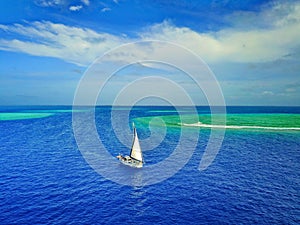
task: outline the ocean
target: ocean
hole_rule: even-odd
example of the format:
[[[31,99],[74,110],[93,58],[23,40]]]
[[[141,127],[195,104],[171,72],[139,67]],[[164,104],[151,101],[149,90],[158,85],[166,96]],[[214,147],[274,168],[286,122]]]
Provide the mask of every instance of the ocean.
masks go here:
[[[188,107],[181,107],[181,112],[170,106],[136,106],[132,108],[103,106],[95,107],[95,117],[91,119],[97,130],[97,136],[111,157],[104,158],[96,154],[87,157],[83,144],[78,143],[72,121],[72,106],[0,106],[0,224],[300,224],[300,107],[227,107],[227,122],[224,128],[211,126],[210,107],[197,107],[197,119],[202,123],[198,126]],[[129,154],[130,149],[132,122],[135,123],[146,163],[142,169],[130,169],[119,163],[115,157],[118,153]],[[203,170],[198,170],[213,129],[225,131],[219,150],[210,164]],[[182,164],[177,167],[162,167],[163,163],[173,163],[169,159],[182,135],[181,131],[184,127],[188,138],[184,139],[178,153],[184,156],[191,153]],[[88,124],[90,108],[83,107],[73,112],[77,115],[83,115],[82,126]],[[126,180],[118,180],[109,176],[123,174]],[[87,136],[84,141],[89,144],[90,130],[83,129]],[[179,120],[181,115],[188,121],[187,126]],[[121,119],[129,113],[128,120]],[[97,153],[97,148],[89,147]],[[134,175],[126,179],[126,174]],[[191,138],[197,134],[197,140]]]

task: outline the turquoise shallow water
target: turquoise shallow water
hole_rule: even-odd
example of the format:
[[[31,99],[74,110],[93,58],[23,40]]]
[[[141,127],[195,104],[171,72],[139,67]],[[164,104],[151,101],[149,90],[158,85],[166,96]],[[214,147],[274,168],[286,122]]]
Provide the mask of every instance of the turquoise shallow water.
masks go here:
[[[9,120],[18,120],[29,119],[42,118],[47,117],[53,115],[53,113],[47,113],[35,112],[37,113],[31,112],[26,113],[22,112],[11,112],[7,113],[0,113],[0,121]]]
[[[270,114],[239,114],[215,115],[213,122],[210,114],[200,114],[166,115],[159,115],[144,117],[137,118],[136,120],[143,124],[147,124],[152,121],[152,125],[158,125],[156,126],[165,125],[172,127],[180,127],[182,126],[205,129],[209,129],[213,128],[218,129],[244,129],[251,130],[280,131],[300,131],[300,114],[288,113],[283,114],[281,113],[274,113]],[[163,125],[160,120],[164,121]],[[155,118],[157,122],[153,122]]]
[[[42,118],[52,116],[56,114],[63,113],[82,112],[86,112],[84,111],[88,110],[83,107],[81,110],[74,110],[69,107],[63,107],[60,109],[56,109],[52,107],[49,106],[49,108],[35,106],[31,109],[26,109],[26,107],[20,107],[19,109],[16,107],[12,107],[7,109],[4,107],[0,107],[0,121],[16,120],[33,119]]]
[[[212,164],[205,171],[199,171],[198,166],[208,141],[211,129],[200,129],[199,139],[193,154],[187,164],[173,176],[163,182],[149,186],[125,186],[112,182],[93,170],[85,160],[79,150],[73,133],[71,108],[67,106],[63,107],[22,107],[0,107],[0,113],[36,113],[40,110],[52,111],[50,116],[37,118],[0,121],[0,224],[203,224],[298,224],[300,220],[300,131],[267,131],[236,129],[227,129],[221,149]],[[232,119],[237,118],[255,125],[253,117],[264,119],[270,115],[275,120],[282,115],[299,117],[300,107],[229,107],[227,110]],[[111,155],[116,156],[119,152],[127,155],[130,150],[118,140],[111,124],[111,107],[97,107],[95,121],[99,135]],[[172,107],[135,107],[130,113],[130,122],[135,120],[142,148],[146,149],[146,139],[151,136],[151,131],[143,119],[164,116],[178,116]],[[153,149],[143,152],[146,163],[145,167],[161,162],[171,154],[179,139],[181,126],[166,126],[166,135],[162,143]],[[197,113],[205,119],[210,108],[200,106]],[[116,129],[125,130],[130,125],[119,122]],[[121,116],[127,108],[119,108],[116,113]],[[154,124],[151,128],[153,132],[162,129]],[[127,170],[121,165],[118,170]]]

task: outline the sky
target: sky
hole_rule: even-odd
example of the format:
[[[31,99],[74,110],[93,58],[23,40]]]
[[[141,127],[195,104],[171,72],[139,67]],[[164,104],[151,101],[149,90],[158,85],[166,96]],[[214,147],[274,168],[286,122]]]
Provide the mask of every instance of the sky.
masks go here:
[[[134,42],[154,40],[176,44],[200,57],[213,73],[220,86],[227,105],[300,106],[300,1],[215,0],[211,1],[163,0],[126,1],[122,0],[99,1],[95,0],[21,0],[17,1],[0,0],[0,105],[71,105],[79,82],[96,59],[122,45]],[[98,100],[97,104],[112,104],[119,92],[134,81],[151,76],[162,77],[176,83],[187,91],[196,105],[206,105],[205,93],[192,85],[193,81],[179,69],[169,68],[170,66],[147,63],[137,63],[128,66],[115,74],[109,82],[104,80],[104,76],[99,70],[96,82],[107,84]],[[180,54],[175,54],[171,51],[166,51],[158,45],[135,45],[134,55],[143,58],[147,52],[159,59],[161,55],[171,58],[175,61],[188,65],[190,62]],[[161,88],[170,95],[176,96],[177,104],[185,104],[184,99],[169,84]],[[156,85],[155,80],[145,79],[148,83],[140,88],[139,93]],[[116,57],[107,63],[107,67],[117,62]],[[150,99],[147,104],[159,104],[154,100]],[[122,104],[127,104],[126,99]],[[195,73],[201,73],[195,69]]]

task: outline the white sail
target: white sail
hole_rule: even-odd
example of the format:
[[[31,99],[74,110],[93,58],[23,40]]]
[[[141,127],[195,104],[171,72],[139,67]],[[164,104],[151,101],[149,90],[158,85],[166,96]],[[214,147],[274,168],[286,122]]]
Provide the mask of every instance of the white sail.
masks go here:
[[[130,156],[132,158],[140,161],[143,162],[142,152],[139,141],[138,137],[135,126],[134,129],[134,137],[133,144],[131,149]]]

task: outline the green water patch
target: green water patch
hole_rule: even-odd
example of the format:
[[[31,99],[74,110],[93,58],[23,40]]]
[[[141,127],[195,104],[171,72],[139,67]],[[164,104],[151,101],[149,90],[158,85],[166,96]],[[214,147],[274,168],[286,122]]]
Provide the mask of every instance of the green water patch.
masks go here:
[[[48,117],[53,115],[53,113],[34,113],[14,112],[10,112],[8,113],[0,113],[0,121],[18,120],[30,119],[43,118]]]
[[[300,115],[298,114],[228,114],[227,117],[227,125],[248,126],[256,126],[269,127],[290,128],[294,127],[296,128],[300,128]]]
[[[136,120],[141,123],[147,124],[151,122],[151,125],[162,125],[161,119],[167,126],[176,127],[187,126],[191,127],[210,128],[243,129],[253,129],[286,130],[295,130],[300,131],[300,114],[226,114],[226,124],[223,123],[224,115],[220,115],[218,114],[214,115],[214,120],[212,124],[212,118],[210,114],[200,114],[198,115],[181,115],[180,117],[177,115],[164,116],[146,117],[137,118]]]
[[[180,127],[182,122],[187,123],[189,123],[190,124],[198,122],[198,118],[197,115],[182,115],[181,117],[177,115],[168,115],[166,116],[158,116],[140,117],[135,119],[135,120],[137,123],[146,124],[150,124],[154,126],[161,126],[164,124],[170,127]]]
[[[76,112],[74,113],[86,112],[90,110],[88,109],[74,109],[76,110],[70,109],[36,109],[32,110],[23,110],[16,112],[0,112],[0,121],[18,120],[31,119],[43,118],[55,115],[55,114],[64,113],[69,113]]]

